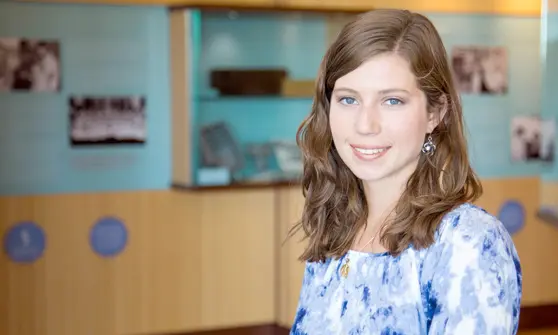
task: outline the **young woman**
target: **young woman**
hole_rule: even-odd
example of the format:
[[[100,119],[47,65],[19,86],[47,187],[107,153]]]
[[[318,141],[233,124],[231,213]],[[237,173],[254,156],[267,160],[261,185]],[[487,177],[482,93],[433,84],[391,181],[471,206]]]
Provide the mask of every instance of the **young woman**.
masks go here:
[[[317,80],[316,95],[312,111],[299,130],[298,139],[304,158],[303,189],[305,204],[301,221],[290,234],[302,229],[308,243],[301,257],[306,266],[298,307],[291,335],[413,334],[513,334],[517,332],[522,286],[520,263],[512,240],[499,220],[472,204],[482,193],[482,188],[469,163],[460,100],[453,83],[444,46],[433,24],[424,16],[404,10],[376,10],[362,15],[343,29],[324,57]]]

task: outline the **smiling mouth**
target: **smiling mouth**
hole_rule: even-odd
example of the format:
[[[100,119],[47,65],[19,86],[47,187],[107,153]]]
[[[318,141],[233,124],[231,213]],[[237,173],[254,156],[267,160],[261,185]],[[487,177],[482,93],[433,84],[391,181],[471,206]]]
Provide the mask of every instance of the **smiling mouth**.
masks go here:
[[[389,147],[373,149],[367,149],[363,148],[353,147],[354,149],[360,153],[368,155],[372,155],[381,153],[389,149]]]
[[[367,148],[355,146],[351,146],[355,155],[359,158],[365,160],[369,160],[378,158],[384,155],[391,147],[383,147]]]

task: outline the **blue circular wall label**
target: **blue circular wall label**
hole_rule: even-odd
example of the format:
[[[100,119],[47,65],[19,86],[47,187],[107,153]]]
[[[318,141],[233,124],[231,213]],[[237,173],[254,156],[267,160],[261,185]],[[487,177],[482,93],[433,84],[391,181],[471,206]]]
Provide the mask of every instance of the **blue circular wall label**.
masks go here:
[[[520,231],[524,227],[525,221],[525,211],[524,207],[520,202],[513,200],[509,200],[502,205],[499,212],[498,217],[510,234],[512,235]]]
[[[18,263],[32,263],[42,257],[46,246],[46,238],[44,230],[38,225],[35,222],[20,222],[12,226],[6,233],[4,237],[4,246],[7,254],[12,261]]]
[[[126,227],[120,219],[113,217],[104,217],[97,221],[93,226],[90,232],[90,244],[94,252],[104,257],[110,257],[115,256],[124,250],[128,240],[128,233]]]

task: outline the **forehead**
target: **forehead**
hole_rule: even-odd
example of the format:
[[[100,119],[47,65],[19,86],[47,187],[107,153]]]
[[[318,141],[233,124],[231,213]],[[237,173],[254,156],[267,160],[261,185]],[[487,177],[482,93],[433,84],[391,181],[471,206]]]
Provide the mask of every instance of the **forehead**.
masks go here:
[[[353,89],[360,92],[373,91],[380,91],[388,89],[403,89],[412,92],[418,90],[415,74],[411,70],[410,65],[407,60],[396,54],[382,54],[373,57],[362,64],[358,68],[338,79],[335,84],[335,87],[344,87]]]

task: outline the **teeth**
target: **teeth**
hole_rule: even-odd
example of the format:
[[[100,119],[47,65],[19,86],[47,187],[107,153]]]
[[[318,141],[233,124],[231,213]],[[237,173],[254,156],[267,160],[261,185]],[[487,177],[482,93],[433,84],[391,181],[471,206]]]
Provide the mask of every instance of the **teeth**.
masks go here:
[[[356,148],[354,149],[363,154],[370,155],[378,154],[386,150],[386,148],[376,149],[370,149]]]

